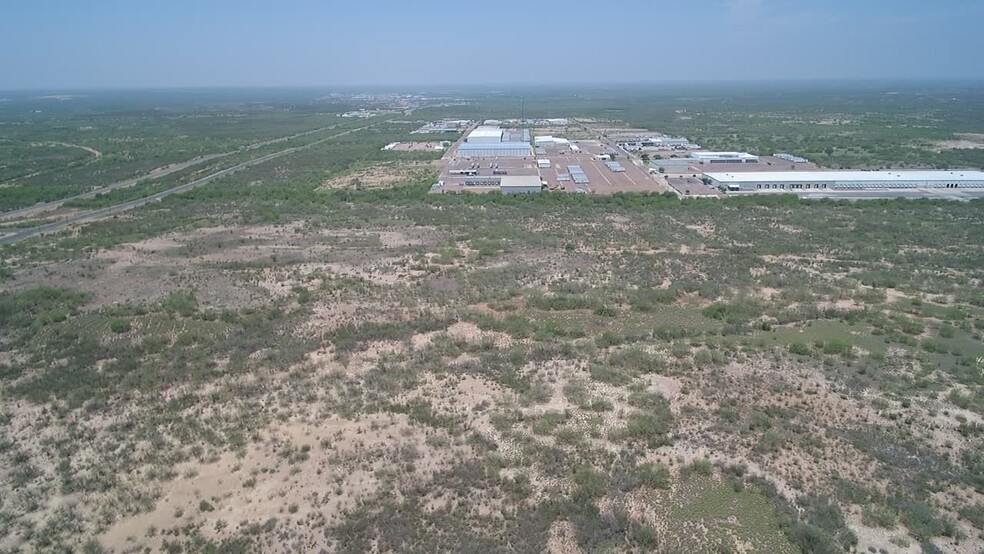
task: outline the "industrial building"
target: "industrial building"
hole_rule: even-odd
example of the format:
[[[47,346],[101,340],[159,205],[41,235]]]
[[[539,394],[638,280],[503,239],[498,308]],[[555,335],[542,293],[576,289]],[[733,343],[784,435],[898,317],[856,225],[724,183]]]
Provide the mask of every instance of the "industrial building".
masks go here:
[[[723,152],[697,151],[690,154],[691,158],[700,162],[704,162],[712,164],[731,163],[759,163],[759,157],[748,153],[740,152]]]
[[[583,169],[581,165],[568,165],[567,168],[571,179],[574,183],[579,184],[589,184],[589,180],[586,174]]]
[[[439,133],[460,132],[471,123],[469,120],[439,120],[441,121],[428,122],[416,130],[411,132],[411,134],[434,133]]]
[[[631,150],[635,151],[644,150],[680,150],[698,148],[698,146],[693,144],[686,138],[669,136],[664,135],[662,136],[626,136],[616,137],[615,141],[617,145],[626,150]]]
[[[569,140],[564,138],[555,137],[548,135],[543,135],[534,137],[534,144],[538,146],[554,144],[555,145],[561,145],[561,146],[569,144]]]
[[[498,143],[502,142],[502,136],[503,132],[501,128],[494,126],[483,125],[476,128],[469,133],[466,138],[466,142],[470,144],[483,144]]]
[[[520,142],[478,143],[469,142],[460,144],[457,150],[458,157],[525,157],[533,155],[530,143]]]
[[[795,171],[773,172],[718,173],[708,172],[703,175],[710,179],[712,185],[724,190],[737,191],[774,191],[837,190],[908,189],[928,188],[932,189],[959,188],[984,189],[984,171],[967,170],[945,171],[913,171]]]
[[[500,182],[500,191],[504,194],[512,194],[540,192],[542,189],[542,184],[538,175],[529,175],[525,176],[502,176]]]
[[[665,172],[686,172],[689,170],[692,160],[689,158],[664,158],[660,159],[650,159],[650,166],[657,170],[661,169]]]
[[[497,126],[483,125],[471,131],[457,149],[457,155],[461,157],[527,157],[532,155],[532,149],[529,143],[529,130],[505,130]]]
[[[810,161],[808,159],[788,153],[784,152],[780,152],[773,155],[776,158],[795,163],[807,163]]]

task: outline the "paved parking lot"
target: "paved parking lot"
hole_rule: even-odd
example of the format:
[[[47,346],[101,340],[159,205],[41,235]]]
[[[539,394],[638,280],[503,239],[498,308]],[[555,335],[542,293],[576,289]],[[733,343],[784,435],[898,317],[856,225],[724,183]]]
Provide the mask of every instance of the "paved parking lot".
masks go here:
[[[689,176],[682,176],[680,177],[671,177],[667,179],[669,185],[684,196],[720,196],[720,192],[715,188],[707,186],[699,179]]]
[[[497,190],[497,186],[491,184],[478,186],[466,185],[466,181],[479,181],[508,175],[513,176],[538,175],[534,158],[531,156],[524,158],[498,157],[487,158],[479,157],[472,158],[464,157],[453,157],[445,161],[446,165],[442,170],[439,178],[444,182],[443,191],[455,191],[466,190],[480,192],[491,190]],[[473,171],[476,175],[466,175],[454,174],[459,171]]]
[[[579,141],[575,144],[581,152],[573,152],[567,147],[545,146],[546,156],[551,162],[550,169],[540,169],[541,179],[548,183],[548,188],[552,190],[564,190],[572,192],[579,188],[594,194],[612,194],[616,192],[664,192],[664,188],[656,179],[650,176],[647,169],[638,166],[623,154],[614,159],[624,167],[625,172],[614,172],[605,165],[605,161],[596,159],[597,155],[610,152],[611,149],[597,141]],[[580,164],[590,183],[578,185],[571,180],[560,180],[564,176],[569,176],[568,166]]]

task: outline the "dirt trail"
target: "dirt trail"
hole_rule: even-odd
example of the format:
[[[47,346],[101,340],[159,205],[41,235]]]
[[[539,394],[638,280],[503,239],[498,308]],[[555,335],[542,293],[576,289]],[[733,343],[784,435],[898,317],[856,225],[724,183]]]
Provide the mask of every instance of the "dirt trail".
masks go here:
[[[90,153],[97,159],[101,158],[103,155],[101,152],[93,148],[87,146],[76,144],[61,142],[51,141],[53,142],[46,142],[40,144],[51,145],[55,145],[72,148],[78,148],[86,151]]]

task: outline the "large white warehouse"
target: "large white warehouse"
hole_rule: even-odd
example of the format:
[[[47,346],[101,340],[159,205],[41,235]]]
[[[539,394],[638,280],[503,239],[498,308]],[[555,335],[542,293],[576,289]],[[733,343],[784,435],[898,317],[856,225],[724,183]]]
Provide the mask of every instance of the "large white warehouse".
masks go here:
[[[477,144],[492,144],[501,142],[503,133],[502,129],[496,126],[490,126],[484,125],[478,127],[469,133],[466,139],[466,143]]]
[[[457,156],[464,157],[479,157],[483,158],[498,157],[527,157],[532,155],[532,150],[529,143],[521,142],[474,143],[468,142],[460,144],[457,150]]]
[[[984,188],[984,172],[973,170],[939,171],[804,171],[720,173],[710,172],[703,174],[711,180],[713,186],[732,191],[775,191],[825,190],[905,189],[928,188]]]

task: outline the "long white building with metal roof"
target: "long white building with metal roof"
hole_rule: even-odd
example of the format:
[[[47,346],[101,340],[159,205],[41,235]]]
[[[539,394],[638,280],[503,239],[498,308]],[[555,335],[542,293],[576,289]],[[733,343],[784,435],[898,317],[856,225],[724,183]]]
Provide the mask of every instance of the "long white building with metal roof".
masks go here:
[[[711,184],[725,190],[740,191],[766,191],[840,190],[947,188],[984,188],[984,171],[970,170],[937,171],[921,170],[906,170],[904,171],[793,171],[771,172],[708,172],[703,175],[711,180]]]
[[[470,132],[466,139],[466,143],[477,144],[492,144],[501,142],[503,133],[502,129],[496,126],[490,126],[484,125],[478,127]]]
[[[712,164],[735,163],[759,163],[759,157],[755,155],[743,152],[724,152],[702,151],[691,152],[690,157],[702,163],[705,162]]]

